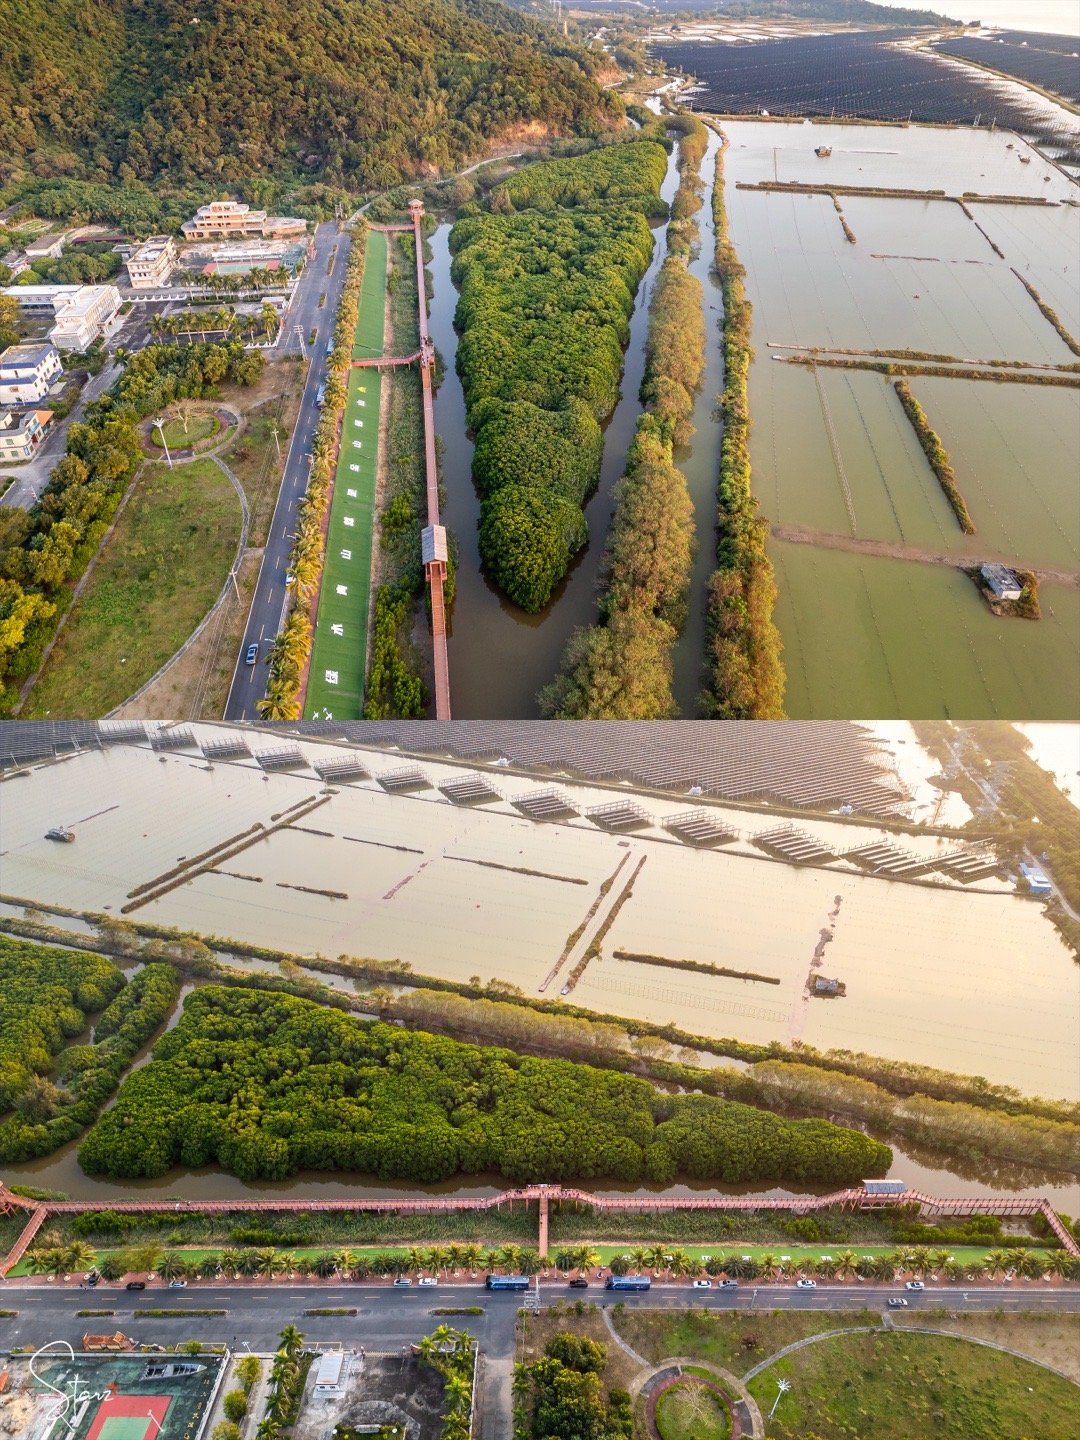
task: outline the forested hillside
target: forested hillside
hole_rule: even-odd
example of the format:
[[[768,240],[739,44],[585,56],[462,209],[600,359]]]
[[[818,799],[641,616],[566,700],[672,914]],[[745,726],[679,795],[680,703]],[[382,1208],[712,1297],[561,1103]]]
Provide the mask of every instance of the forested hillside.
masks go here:
[[[454,167],[496,135],[533,123],[559,133],[594,133],[620,116],[620,103],[593,80],[594,61],[585,51],[493,0],[206,0],[0,0],[5,49],[0,76],[0,186],[38,178],[170,188],[200,186],[242,189],[247,199],[270,204],[296,186],[325,185],[355,190],[392,185],[403,176]]]

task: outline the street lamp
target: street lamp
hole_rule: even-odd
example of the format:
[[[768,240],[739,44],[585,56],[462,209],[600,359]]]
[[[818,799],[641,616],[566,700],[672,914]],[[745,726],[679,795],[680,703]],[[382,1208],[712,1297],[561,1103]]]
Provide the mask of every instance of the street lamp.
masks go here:
[[[153,420],[152,424],[159,432],[162,445],[165,451],[167,461],[170,469],[172,469],[173,465],[167,443],[165,438],[164,429],[166,422],[163,418]]]

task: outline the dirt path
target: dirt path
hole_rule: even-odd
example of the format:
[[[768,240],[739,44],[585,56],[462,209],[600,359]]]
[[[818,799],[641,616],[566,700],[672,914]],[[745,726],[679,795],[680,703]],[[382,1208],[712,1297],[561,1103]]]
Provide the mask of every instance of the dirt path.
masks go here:
[[[1080,572],[1033,566],[998,555],[974,556],[969,554],[942,552],[904,544],[843,535],[797,527],[778,526],[772,526],[771,533],[775,539],[875,557],[892,558],[960,569],[968,569],[987,563],[1005,563],[1015,568],[1029,570],[1043,580],[1080,589]]]

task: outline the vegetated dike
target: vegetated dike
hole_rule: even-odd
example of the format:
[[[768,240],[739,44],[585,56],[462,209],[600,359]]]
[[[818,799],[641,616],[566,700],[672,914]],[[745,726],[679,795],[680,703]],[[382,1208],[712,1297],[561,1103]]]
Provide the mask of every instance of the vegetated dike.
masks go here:
[[[307,1000],[272,992],[207,986],[188,997],[181,1020],[156,1045],[153,1060],[127,1078],[113,1107],[95,1125],[78,1152],[85,1171],[120,1178],[164,1175],[173,1165],[198,1166],[214,1163],[245,1180],[281,1179],[300,1169],[349,1171],[429,1184],[462,1173],[499,1172],[512,1181],[580,1181],[594,1178],[669,1183],[680,1177],[734,1184],[750,1181],[839,1188],[888,1171],[891,1149],[858,1132],[819,1120],[792,1121],[753,1107],[704,1096],[673,1096],[635,1078],[568,1061],[530,1058],[355,1019]]]
[[[634,297],[654,251],[649,218],[667,214],[659,192],[668,167],[665,146],[653,140],[640,139],[529,167],[492,189],[486,211],[467,203],[451,233],[452,278],[460,293],[454,322],[461,335],[457,356],[470,429],[477,435],[472,474],[481,498],[480,552],[487,573],[500,590],[529,613],[541,610],[588,535],[582,506],[597,485],[602,455],[601,423],[615,408]]]

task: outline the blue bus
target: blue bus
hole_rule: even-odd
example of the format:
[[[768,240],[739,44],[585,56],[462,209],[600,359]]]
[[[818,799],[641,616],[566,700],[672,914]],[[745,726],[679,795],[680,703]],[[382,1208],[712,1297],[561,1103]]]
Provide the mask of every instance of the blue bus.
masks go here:
[[[501,1290],[524,1291],[528,1289],[530,1284],[529,1276],[523,1275],[506,1275],[488,1274],[486,1284],[488,1290]]]
[[[617,1276],[613,1275],[608,1277],[606,1284],[608,1290],[646,1291],[651,1288],[652,1281],[650,1276],[636,1275]]]

